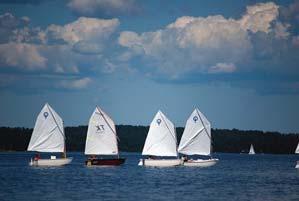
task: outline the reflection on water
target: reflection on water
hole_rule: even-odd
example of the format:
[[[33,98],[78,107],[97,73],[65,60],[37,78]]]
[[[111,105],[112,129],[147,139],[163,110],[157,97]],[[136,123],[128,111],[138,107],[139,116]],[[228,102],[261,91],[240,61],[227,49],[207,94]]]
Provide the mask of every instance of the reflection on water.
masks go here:
[[[75,159],[70,165],[63,167],[40,168],[27,166],[32,155],[29,153],[0,153],[0,200],[26,201],[65,200],[73,201],[110,200],[221,200],[251,200],[264,201],[299,200],[299,171],[294,168],[299,156],[291,155],[274,155],[218,154],[216,155],[220,160],[218,164],[208,168],[186,167],[160,168],[149,168],[137,166],[140,156],[138,153],[122,153],[128,159],[123,166],[117,167],[85,167],[84,162],[85,158],[83,154],[75,152],[67,154]]]

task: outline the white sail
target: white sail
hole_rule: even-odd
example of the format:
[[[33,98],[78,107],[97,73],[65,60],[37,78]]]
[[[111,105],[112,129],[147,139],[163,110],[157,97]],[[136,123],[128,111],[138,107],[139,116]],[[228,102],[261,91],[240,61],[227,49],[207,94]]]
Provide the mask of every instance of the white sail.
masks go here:
[[[192,113],[188,119],[186,123],[185,127],[179,146],[178,151],[183,154],[190,155],[210,155],[211,153],[211,125],[210,123],[204,115],[196,108]]]
[[[253,145],[251,143],[249,154],[255,154],[255,151]]]
[[[85,149],[85,154],[88,155],[117,155],[118,153],[118,148],[116,131],[114,122],[113,121],[105,112],[98,107],[96,107],[89,121],[89,124],[87,134]]]
[[[63,121],[59,115],[52,109],[48,103],[46,103],[44,107],[42,109],[37,118],[33,132],[27,149],[28,151],[49,152],[64,152],[65,150],[65,137],[63,125]]]
[[[142,155],[164,156],[173,156],[177,157],[177,141],[175,128],[173,123],[160,111],[158,111],[150,125],[149,131],[147,136],[143,150]]]
[[[299,154],[299,142],[295,151],[295,153]]]

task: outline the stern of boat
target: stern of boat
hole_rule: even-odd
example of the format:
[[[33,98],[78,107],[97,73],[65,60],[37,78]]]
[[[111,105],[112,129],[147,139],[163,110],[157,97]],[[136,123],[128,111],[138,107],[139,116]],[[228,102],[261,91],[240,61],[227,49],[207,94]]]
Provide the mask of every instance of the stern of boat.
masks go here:
[[[220,159],[209,159],[207,160],[199,159],[197,160],[188,160],[183,163],[184,166],[197,167],[210,167],[215,165],[219,160]]]

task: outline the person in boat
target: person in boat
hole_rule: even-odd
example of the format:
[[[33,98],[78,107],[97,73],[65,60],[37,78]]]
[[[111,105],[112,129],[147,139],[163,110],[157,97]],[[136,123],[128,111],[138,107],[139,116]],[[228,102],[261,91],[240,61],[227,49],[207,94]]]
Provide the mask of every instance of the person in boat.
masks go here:
[[[188,161],[188,158],[185,154],[183,157],[182,155],[182,159],[184,162]]]
[[[89,158],[89,160],[95,160],[96,159],[96,155],[91,155]]]
[[[150,159],[155,159],[155,157],[150,155],[149,158]]]
[[[37,161],[41,158],[39,153],[36,153],[34,159],[34,161]]]

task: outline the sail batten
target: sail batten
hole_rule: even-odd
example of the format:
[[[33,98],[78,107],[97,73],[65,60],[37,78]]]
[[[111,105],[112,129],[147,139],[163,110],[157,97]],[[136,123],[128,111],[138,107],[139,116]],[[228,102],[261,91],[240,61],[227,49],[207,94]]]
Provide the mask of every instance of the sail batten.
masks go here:
[[[164,156],[172,156],[177,157],[178,153],[177,152],[177,141],[175,129],[174,124],[160,111],[158,111],[153,120],[151,123],[143,149],[142,155]]]
[[[210,123],[204,115],[196,108],[192,113],[188,119],[178,148],[179,153],[189,155],[210,155],[211,153],[211,127]]]
[[[49,152],[64,152],[65,144],[64,142],[65,138],[63,127],[63,122],[61,118],[51,107],[47,102],[44,107],[42,109],[37,118],[31,138],[27,149],[28,151]]]
[[[96,108],[90,118],[88,128],[85,149],[85,154],[88,155],[118,155],[118,147],[116,130],[115,125],[113,121],[101,108],[97,107]]]

